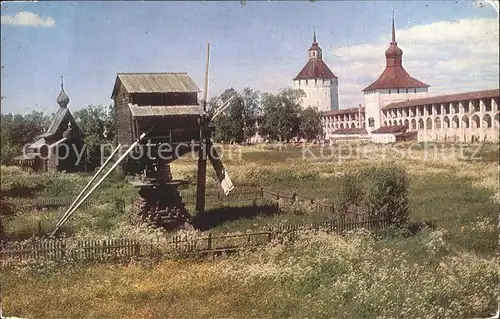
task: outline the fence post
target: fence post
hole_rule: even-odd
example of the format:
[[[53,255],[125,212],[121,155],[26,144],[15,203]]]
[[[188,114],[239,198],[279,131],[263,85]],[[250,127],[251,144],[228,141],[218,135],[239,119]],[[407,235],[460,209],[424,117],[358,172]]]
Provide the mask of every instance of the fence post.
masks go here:
[[[61,240],[61,259],[65,259],[66,255],[66,240],[65,238],[62,242]]]
[[[292,204],[296,202],[297,193],[296,195],[295,191],[292,195]]]
[[[124,199],[120,198],[115,198],[115,208],[119,213],[123,213],[124,211],[125,206]]]
[[[334,214],[335,209],[334,208],[334,204],[331,204],[330,209],[330,213],[333,214]]]
[[[279,191],[277,191],[276,196],[276,198],[279,202],[280,196]]]
[[[208,236],[208,240],[207,247],[208,245],[208,250],[212,250],[212,234],[213,233],[209,232]]]
[[[107,247],[108,247],[107,243],[105,239],[103,239],[102,242],[102,246],[101,253],[98,259],[106,259],[107,251]]]
[[[138,242],[136,241],[138,240],[135,240],[134,247],[134,257],[138,257],[140,253],[140,246]]]
[[[260,197],[263,198],[264,198],[264,191],[263,187],[260,187]]]

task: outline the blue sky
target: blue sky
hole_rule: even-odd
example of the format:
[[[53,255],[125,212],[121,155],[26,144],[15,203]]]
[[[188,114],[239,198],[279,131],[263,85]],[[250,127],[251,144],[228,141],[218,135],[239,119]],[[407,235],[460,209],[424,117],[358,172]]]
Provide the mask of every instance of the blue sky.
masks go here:
[[[383,70],[385,49],[389,41],[392,10],[396,11],[398,42],[405,53],[403,65],[415,77],[434,86],[435,94],[498,87],[498,29],[497,14],[492,7],[481,7],[474,1],[398,1],[274,2],[248,2],[243,6],[238,2],[72,2],[2,3],[1,48],[2,73],[1,80],[2,112],[28,113],[34,110],[52,112],[57,109],[56,98],[59,92],[60,75],[64,74],[66,90],[71,99],[70,108],[75,110],[90,104],[111,104],[110,96],[117,72],[188,72],[202,89],[207,41],[212,45],[209,95],[215,95],[232,86],[239,90],[247,86],[272,93],[292,84],[292,80],[307,61],[307,53],[315,27],[327,63],[340,80],[339,91],[341,108],[363,103],[361,89],[373,82]],[[17,16],[20,12],[31,13],[28,19]],[[425,53],[440,52],[439,56]]]

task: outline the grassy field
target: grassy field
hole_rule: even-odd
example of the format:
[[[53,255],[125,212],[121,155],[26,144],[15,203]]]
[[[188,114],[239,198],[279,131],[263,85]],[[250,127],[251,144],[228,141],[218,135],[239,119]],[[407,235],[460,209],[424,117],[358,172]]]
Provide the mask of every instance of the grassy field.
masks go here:
[[[5,313],[30,318],[198,318],[213,317],[260,318],[303,317],[336,318],[409,317],[443,318],[482,317],[493,314],[497,307],[499,260],[497,255],[499,190],[498,179],[498,145],[488,145],[476,153],[476,147],[453,148],[445,145],[421,145],[408,151],[408,145],[401,145],[396,148],[338,148],[330,149],[291,147],[280,149],[270,147],[222,147],[224,162],[236,186],[260,186],[336,202],[345,172],[368,172],[374,167],[382,165],[402,165],[410,176],[409,202],[411,222],[424,221],[434,224],[434,229],[426,229],[411,237],[397,231],[375,234],[359,231],[343,237],[305,231],[297,242],[269,245],[256,252],[249,252],[207,260],[142,261],[123,265],[43,265],[1,270],[1,291]],[[67,227],[68,233],[80,237],[133,235],[148,236],[130,226],[126,214],[116,214],[111,204],[103,204],[77,214]],[[258,229],[273,224],[321,219],[329,216],[309,212],[305,214],[257,215],[253,218],[237,219],[218,224],[210,231],[223,233]],[[37,196],[62,196],[75,194],[71,183],[80,184],[86,177],[58,176],[55,183],[49,176],[43,183],[37,178],[17,172],[15,180],[22,184],[29,184]],[[39,219],[49,226],[55,222],[60,211],[36,212],[26,211],[4,218],[6,232],[29,235]],[[195,181],[196,162],[188,157],[171,164],[174,177]],[[104,200],[119,196],[132,196],[134,191],[117,177],[97,196]],[[2,193],[15,189],[2,181]],[[2,169],[2,179],[12,177],[7,169]],[[207,183],[216,187],[212,174]]]

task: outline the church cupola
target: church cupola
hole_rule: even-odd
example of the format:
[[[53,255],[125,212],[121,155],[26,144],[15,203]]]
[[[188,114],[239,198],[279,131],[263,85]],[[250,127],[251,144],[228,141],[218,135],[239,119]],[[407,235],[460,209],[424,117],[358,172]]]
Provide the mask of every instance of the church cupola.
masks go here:
[[[398,46],[396,41],[395,30],[394,14],[393,12],[392,27],[392,40],[389,47],[386,51],[385,53],[386,59],[386,63],[387,67],[401,67],[402,65],[402,58],[403,52]]]
[[[319,46],[318,41],[317,43],[316,36],[315,32],[314,30],[313,37],[313,42],[311,47],[309,50],[309,59],[322,59],[322,50]]]
[[[57,102],[61,108],[66,108],[70,101],[70,99],[64,90],[63,77],[62,75],[61,78],[61,91],[57,98]]]

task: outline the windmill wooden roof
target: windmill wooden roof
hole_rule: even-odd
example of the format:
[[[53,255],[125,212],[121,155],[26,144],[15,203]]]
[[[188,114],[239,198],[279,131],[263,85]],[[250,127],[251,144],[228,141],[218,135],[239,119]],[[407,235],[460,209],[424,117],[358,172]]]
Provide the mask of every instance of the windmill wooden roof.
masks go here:
[[[200,92],[200,90],[196,84],[187,73],[118,73],[117,76],[111,98],[114,98],[120,82],[129,93],[168,93],[172,92],[179,93],[189,93]]]
[[[178,116],[195,115],[200,116],[203,112],[203,108],[199,105],[189,105],[167,106],[141,106],[129,104],[129,108],[131,112],[133,117],[144,117],[167,116]]]

